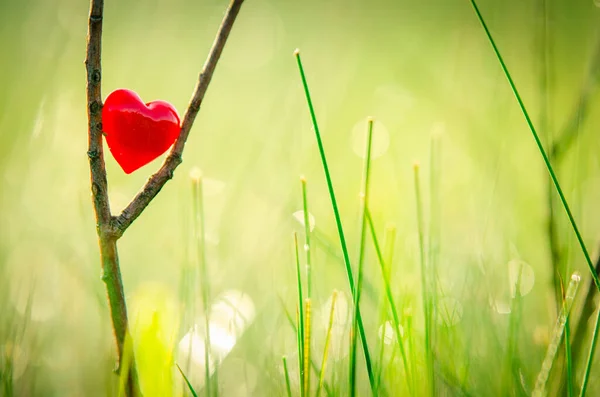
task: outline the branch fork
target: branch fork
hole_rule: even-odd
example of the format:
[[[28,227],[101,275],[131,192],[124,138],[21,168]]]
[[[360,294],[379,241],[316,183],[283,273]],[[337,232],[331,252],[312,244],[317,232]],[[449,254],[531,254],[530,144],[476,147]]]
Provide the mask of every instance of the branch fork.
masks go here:
[[[158,171],[151,176],[142,189],[118,216],[112,215],[109,204],[107,180],[103,149],[101,112],[102,108],[101,81],[101,43],[104,0],[91,0],[88,27],[86,66],[87,76],[88,150],[87,154],[90,166],[91,188],[94,207],[102,268],[102,279],[106,286],[112,321],[119,357],[118,368],[121,367],[128,327],[127,311],[118,258],[117,241],[127,229],[141,214],[168,181],[173,177],[175,169],[182,163],[182,155],[185,144],[231,30],[244,0],[231,0],[201,72],[182,122],[178,138]],[[138,383],[133,354],[127,368],[125,391],[128,396],[141,395]]]

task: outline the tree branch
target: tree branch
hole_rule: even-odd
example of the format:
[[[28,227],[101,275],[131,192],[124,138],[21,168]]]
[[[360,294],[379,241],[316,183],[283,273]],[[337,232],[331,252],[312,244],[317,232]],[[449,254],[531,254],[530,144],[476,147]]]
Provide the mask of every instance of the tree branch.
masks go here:
[[[143,188],[134,198],[118,217],[113,217],[111,221],[111,231],[119,238],[125,231],[141,214],[163,187],[173,176],[174,171],[182,162],[182,153],[192,126],[197,115],[219,59],[239,11],[244,0],[232,0],[227,10],[199,77],[198,81],[183,119],[179,136],[169,154],[158,171],[150,177]]]
[[[127,334],[128,323],[126,305],[119,265],[116,238],[111,231],[111,216],[108,195],[107,181],[103,151],[101,115],[102,104],[101,89],[101,48],[103,9],[103,0],[91,0],[88,28],[86,65],[87,77],[88,145],[88,154],[90,169],[92,194],[96,219],[96,226],[99,242],[102,270],[102,279],[105,283],[109,302],[111,316],[118,352],[118,368],[120,368],[124,350],[125,338]],[[137,379],[135,361],[132,354],[131,364],[128,371],[126,386],[128,396],[140,395]]]
[[[101,46],[104,0],[91,0],[88,28],[86,65],[87,77],[88,151],[91,179],[91,185],[102,266],[102,279],[106,286],[113,328],[119,357],[118,369],[122,364],[128,328],[127,310],[118,258],[117,241],[131,224],[143,211],[171,177],[175,169],[182,161],[182,154],[184,146],[230,32],[244,0],[232,0],[227,10],[208,57],[200,74],[199,79],[184,117],[178,138],[161,168],[149,179],[144,187],[118,217],[111,216],[102,139],[102,122],[101,113],[102,107],[101,84]],[[131,358],[126,385],[126,396],[141,395],[138,382],[133,352],[129,352]]]

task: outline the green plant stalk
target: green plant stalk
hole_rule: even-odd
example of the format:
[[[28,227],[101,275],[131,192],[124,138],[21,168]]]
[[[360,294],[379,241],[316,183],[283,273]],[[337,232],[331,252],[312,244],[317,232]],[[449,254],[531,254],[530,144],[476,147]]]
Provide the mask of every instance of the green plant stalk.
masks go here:
[[[390,279],[385,271],[386,267],[385,262],[378,241],[373,221],[371,217],[370,212],[367,207],[366,212],[366,216],[377,257],[383,277],[385,291],[391,311],[395,334],[403,363],[407,385],[411,396],[413,394],[412,385],[412,378],[410,374],[408,361],[402,340],[402,336],[400,330],[400,323],[397,308],[394,302],[390,284]]]
[[[566,320],[570,312],[581,279],[579,274],[576,271],[572,276],[564,298],[563,305],[561,312],[557,319],[554,330],[553,337],[549,345],[540,371],[536,380],[535,387],[532,395],[533,397],[542,396],[552,367],[564,332]]]
[[[523,265],[520,261],[517,279],[514,287],[515,289],[515,294],[511,301],[511,309],[509,321],[509,327],[508,338],[505,361],[504,378],[503,384],[505,388],[503,394],[508,395],[512,394],[515,386],[514,366],[513,364],[515,356],[516,342],[516,333],[519,326],[521,309],[521,294],[520,294],[522,278]]]
[[[485,32],[501,65],[503,71],[516,98],[543,159],[550,176],[559,196],[582,251],[596,287],[600,290],[600,280],[595,270],[582,236],[576,223],[558,180],[544,148],[534,126],[515,85],[502,57],[476,4],[474,0],[470,0],[472,5]]]
[[[203,187],[202,177],[198,175],[197,177],[192,178],[193,184],[194,208],[195,231],[197,255],[202,293],[202,301],[204,313],[204,324],[205,330],[204,339],[205,347],[204,351],[205,369],[205,392],[206,396],[212,396],[211,377],[211,350],[210,327],[210,314],[209,301],[210,297],[209,284],[206,255],[205,226]]]
[[[287,320],[294,333],[298,334],[297,333],[297,328],[295,323],[291,315],[287,309],[285,307],[282,300],[282,307]],[[321,372],[317,366],[315,361],[311,359],[310,364],[310,365],[315,374],[317,375]],[[334,395],[339,395],[339,393],[333,393],[328,383],[323,384],[326,394],[329,396],[333,394]]]
[[[288,367],[287,362],[287,358],[288,357],[284,356],[282,358],[286,385],[287,397],[292,397],[291,385],[290,380]]]
[[[425,361],[427,381],[426,386],[429,395],[432,395],[431,385],[435,382],[433,363],[433,351],[431,345],[430,333],[432,325],[431,310],[431,299],[430,295],[428,267],[427,268],[425,249],[423,220],[422,201],[419,176],[419,164],[413,165],[414,175],[414,179],[416,203],[417,224],[419,239],[420,258],[422,291],[422,301],[424,310],[425,356]]]
[[[350,289],[354,295],[355,288],[351,265],[338,207],[331,177],[327,163],[323,144],[321,138],[315,113],[300,56],[299,50],[295,50],[295,54],[305,93],[313,126],[326,179],[328,188],[328,192],[331,200],[341,247],[344,259],[344,263],[348,279]],[[359,310],[356,314],[358,327],[359,331],[371,390],[375,391],[375,382],[372,368],[372,364],[362,318]]]
[[[361,223],[360,230],[360,238],[358,258],[357,281],[353,295],[354,303],[350,351],[350,393],[351,397],[356,396],[356,360],[358,324],[358,316],[362,282],[364,270],[365,245],[367,224],[366,219],[366,210],[368,203],[368,197],[370,173],[371,150],[373,129],[373,119],[369,118],[368,123],[365,149],[363,165],[363,170],[360,197],[361,204],[360,211],[361,213],[359,218]]]
[[[306,179],[301,177],[303,208],[303,214],[305,233],[305,243],[304,248],[306,256],[306,276],[307,294],[305,316],[306,314],[306,320],[303,333],[305,337],[304,346],[304,353],[303,357],[304,363],[304,384],[305,390],[307,397],[310,393],[310,376],[309,363],[311,362],[310,351],[310,335],[311,333],[309,313],[310,303],[312,292],[312,277],[311,252],[312,250],[310,236],[311,233],[308,205]]]
[[[441,172],[441,168],[440,163],[441,159],[440,136],[435,131],[431,138],[430,147],[430,206],[428,256],[427,258],[429,266],[430,280],[429,290],[431,299],[430,312],[430,319],[437,319],[437,304],[438,300],[437,295],[438,260],[440,253],[440,232],[441,210],[440,188]],[[432,325],[430,331],[430,343],[432,352],[436,345],[436,330],[435,321],[432,321]],[[432,397],[436,395],[436,383],[433,377],[430,387]],[[435,368],[432,367],[432,373]]]
[[[573,370],[571,349],[570,336],[570,315],[568,315],[566,319],[565,328],[565,335],[564,340],[565,350],[566,372],[567,380],[566,378],[567,393],[567,397],[573,397]]]
[[[312,290],[312,280],[311,253],[312,249],[310,235],[311,235],[309,214],[308,210],[307,189],[307,185],[305,177],[301,177],[302,192],[303,204],[303,214],[305,233],[305,246],[304,246],[306,254],[306,268],[307,278],[306,282],[307,286],[307,298],[310,299]]]
[[[323,386],[325,374],[325,370],[328,356],[329,346],[331,338],[335,311],[335,305],[337,300],[338,292],[337,290],[334,290],[332,294],[331,301],[331,306],[328,323],[324,348],[321,366],[319,373],[319,378],[318,385],[316,393],[316,397],[319,397],[321,390]]]
[[[189,390],[193,397],[198,397],[198,396],[191,383],[183,371],[177,363],[176,366],[183,378]]]
[[[596,345],[592,343],[592,345],[590,349],[582,382],[580,394],[580,397],[585,397],[586,392],[590,374],[591,374],[591,368],[594,357]],[[597,314],[594,329],[592,340],[593,341],[597,340],[600,328],[600,310],[597,310]]]
[[[298,300],[297,309],[298,317],[297,315],[298,325],[297,329],[298,341],[299,372],[301,391],[301,396],[305,397],[304,388],[304,320],[303,307],[304,303],[301,272],[297,234],[295,231],[293,235],[294,240],[295,258],[296,263],[297,283]]]
[[[395,226],[390,226],[385,228],[384,237],[384,250],[385,266],[384,270],[385,275],[382,277],[387,277],[388,281],[391,277],[391,269],[393,260],[394,246],[396,234],[396,230]],[[388,317],[387,315],[389,307],[386,294],[385,289],[380,293],[379,306],[380,309],[379,314],[379,324],[384,327]],[[383,363],[385,348],[384,338],[381,338],[379,342],[377,377],[377,391],[379,391],[379,387],[381,384],[381,379],[383,367]]]
[[[304,386],[304,392],[307,397],[310,395],[310,361],[311,363],[310,354],[310,340],[311,306],[311,301],[308,297],[305,301],[305,327],[304,338],[305,336],[304,345],[304,353],[303,357],[304,361],[304,376],[303,380]]]
[[[588,251],[576,223],[566,199],[561,188],[548,156],[535,129],[527,111],[501,55],[474,0],[470,0],[480,22],[488,38],[499,61],[506,77],[517,100],[538,148],[542,156],[547,169],[561,201],[585,258],[589,270],[596,288],[600,291],[600,280],[596,272]],[[590,346],[590,353],[594,351],[598,340],[598,333],[594,331]],[[587,379],[591,370],[592,361],[589,359],[583,379]],[[598,315],[600,318],[600,311]]]

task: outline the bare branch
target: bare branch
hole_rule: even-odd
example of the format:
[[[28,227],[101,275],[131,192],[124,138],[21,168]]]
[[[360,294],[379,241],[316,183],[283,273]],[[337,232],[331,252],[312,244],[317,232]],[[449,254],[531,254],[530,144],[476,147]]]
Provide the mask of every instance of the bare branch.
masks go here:
[[[213,75],[215,69],[242,4],[244,0],[232,0],[226,12],[206,61],[200,74],[199,79],[183,119],[179,136],[169,154],[158,171],[150,177],[143,188],[134,198],[118,217],[112,217],[111,230],[118,238],[135,221],[168,181],[172,178],[175,170],[182,161],[182,153],[189,134]]]
[[[118,259],[116,237],[111,232],[110,224],[111,218],[107,187],[107,179],[103,152],[101,114],[102,105],[101,88],[101,48],[103,9],[103,0],[91,0],[88,26],[87,49],[86,61],[87,81],[88,141],[88,154],[91,177],[91,185],[96,221],[96,225],[99,242],[102,270],[102,279],[106,285],[111,317],[117,346],[119,369],[123,358],[125,339],[127,333],[128,323],[126,305]],[[135,361],[132,354],[126,384],[127,396],[135,396],[140,395],[137,379]]]

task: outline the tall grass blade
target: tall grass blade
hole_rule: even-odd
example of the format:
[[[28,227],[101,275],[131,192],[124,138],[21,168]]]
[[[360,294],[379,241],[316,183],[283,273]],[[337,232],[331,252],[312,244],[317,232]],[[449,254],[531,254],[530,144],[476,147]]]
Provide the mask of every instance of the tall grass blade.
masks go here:
[[[566,375],[566,387],[567,397],[573,397],[573,370],[571,349],[570,336],[570,316],[568,315],[566,319],[565,328],[565,335],[564,339],[565,349]]]
[[[400,352],[403,364],[407,386],[411,395],[413,394],[412,385],[412,380],[409,369],[409,364],[407,358],[405,349],[402,341],[402,337],[398,312],[392,294],[389,275],[385,272],[386,266],[377,238],[374,224],[369,211],[367,207],[366,216],[378,261],[382,272],[384,283],[385,292],[387,297],[389,306],[391,310],[392,318],[396,339]]]
[[[350,353],[350,395],[354,397],[356,393],[356,354],[357,348],[358,318],[361,290],[364,268],[365,245],[367,224],[366,219],[366,209],[368,205],[368,196],[370,173],[370,168],[371,150],[373,130],[373,119],[369,117],[368,121],[365,150],[363,165],[363,170],[360,196],[361,200],[360,215],[359,219],[361,223],[360,230],[360,237],[358,259],[357,281],[353,295],[354,301],[353,320],[352,327]]]
[[[328,356],[329,346],[331,338],[335,311],[335,306],[338,294],[338,290],[334,290],[331,299],[331,306],[328,323],[324,348],[321,366],[319,373],[319,377],[317,389],[316,396],[319,397],[323,385],[325,374],[326,365]]]
[[[438,261],[440,253],[440,237],[441,207],[440,187],[441,175],[441,139],[440,132],[436,130],[432,134],[430,144],[430,172],[429,179],[430,189],[429,233],[427,262],[429,267],[430,279],[429,291],[431,300],[431,308],[430,319],[437,319],[437,305],[438,299],[437,295]],[[433,321],[430,331],[430,341],[431,349],[435,349],[436,343],[436,330],[435,321]],[[432,381],[430,385],[431,395],[436,396],[436,381],[432,377]],[[432,365],[432,373],[434,369]]]
[[[561,202],[567,214],[570,223],[576,235],[576,237],[583,253],[594,282],[600,292],[600,280],[595,270],[590,256],[563,192],[549,159],[529,115],[501,55],[481,14],[476,4],[475,0],[470,0],[480,22],[486,34],[501,65],[503,71],[516,98],[543,159],[550,176],[559,196]]]
[[[194,213],[194,223],[196,250],[199,269],[202,299],[202,303],[204,312],[204,331],[205,341],[204,339],[205,385],[205,392],[206,396],[212,396],[211,361],[210,315],[209,300],[210,300],[209,279],[207,268],[206,251],[204,206],[203,187],[202,175],[197,173],[192,177],[194,205],[193,209]],[[216,367],[214,371],[216,376]]]
[[[198,395],[194,389],[191,383],[183,371],[177,363],[176,366],[183,378],[189,390],[193,397],[198,397]]]
[[[309,216],[308,208],[307,189],[307,185],[305,177],[301,177],[302,192],[303,204],[303,216],[305,231],[305,243],[304,247],[306,255],[306,272],[307,276],[306,280],[307,288],[307,298],[311,300],[312,292],[312,278],[311,253],[312,249],[311,242],[311,226]]]
[[[312,122],[327,183],[329,196],[331,200],[341,247],[344,259],[344,262],[350,289],[354,295],[355,288],[352,270],[342,224],[332,182],[320,133],[306,78],[302,64],[299,50],[295,50],[294,54],[297,60],[297,62]],[[375,391],[375,382],[372,368],[372,364],[362,318],[359,310],[356,314],[357,322],[361,340],[371,390]]]
[[[394,247],[396,232],[395,226],[389,226],[385,228],[384,237],[384,252],[385,264],[383,277],[389,280],[391,276],[391,271],[393,259]],[[388,314],[389,306],[387,296],[384,287],[384,290],[380,292],[379,307],[380,308],[378,325],[385,327],[385,324],[388,318]],[[377,392],[381,384],[381,378],[382,376],[384,355],[386,343],[383,342],[385,338],[381,338],[379,342],[378,363],[376,378],[377,380]]]
[[[305,397],[310,395],[310,375],[311,371],[309,366],[311,361],[310,346],[310,340],[311,306],[311,301],[308,297],[305,301],[305,314],[304,351],[303,357],[304,363],[304,370],[303,372],[304,376],[303,380]]]
[[[422,291],[422,302],[424,311],[425,357],[425,363],[427,380],[426,385],[426,390],[428,390],[428,395],[432,395],[432,386],[435,381],[433,362],[433,352],[431,344],[430,334],[432,325],[431,308],[432,300],[430,294],[430,279],[433,275],[429,274],[429,270],[426,261],[424,234],[422,202],[419,172],[420,168],[418,164],[413,165],[414,175],[414,179],[416,202],[416,206],[417,224],[419,240],[420,260]]]
[[[575,272],[572,276],[566,292],[561,311],[555,326],[552,339],[549,345],[540,371],[537,378],[532,396],[537,397],[543,396],[548,378],[552,367],[564,332],[566,320],[570,312],[581,279],[579,273]]]
[[[298,348],[299,372],[301,391],[301,396],[305,397],[304,388],[304,328],[304,312],[303,307],[304,303],[301,272],[299,253],[297,233],[295,231],[293,235],[294,241],[295,259],[296,263],[297,283],[298,302],[297,307],[297,318],[298,324],[297,328]]]
[[[585,397],[590,376],[592,363],[594,358],[595,350],[596,345],[592,343],[589,353],[587,361],[583,379],[580,393],[580,397]],[[592,340],[593,341],[598,340],[598,335],[600,331],[600,310],[597,308],[597,313]]]
[[[538,148],[542,156],[547,169],[561,201],[585,258],[589,270],[596,288],[600,291],[600,282],[590,256],[566,199],[549,159],[534,126],[515,85],[510,74],[485,22],[476,4],[475,0],[470,0],[474,10],[486,34],[501,65],[502,69],[517,100]],[[590,348],[590,352],[594,352],[598,338],[598,333],[595,332],[592,337]],[[588,361],[589,366],[586,370],[584,378],[588,377],[592,362]]]

